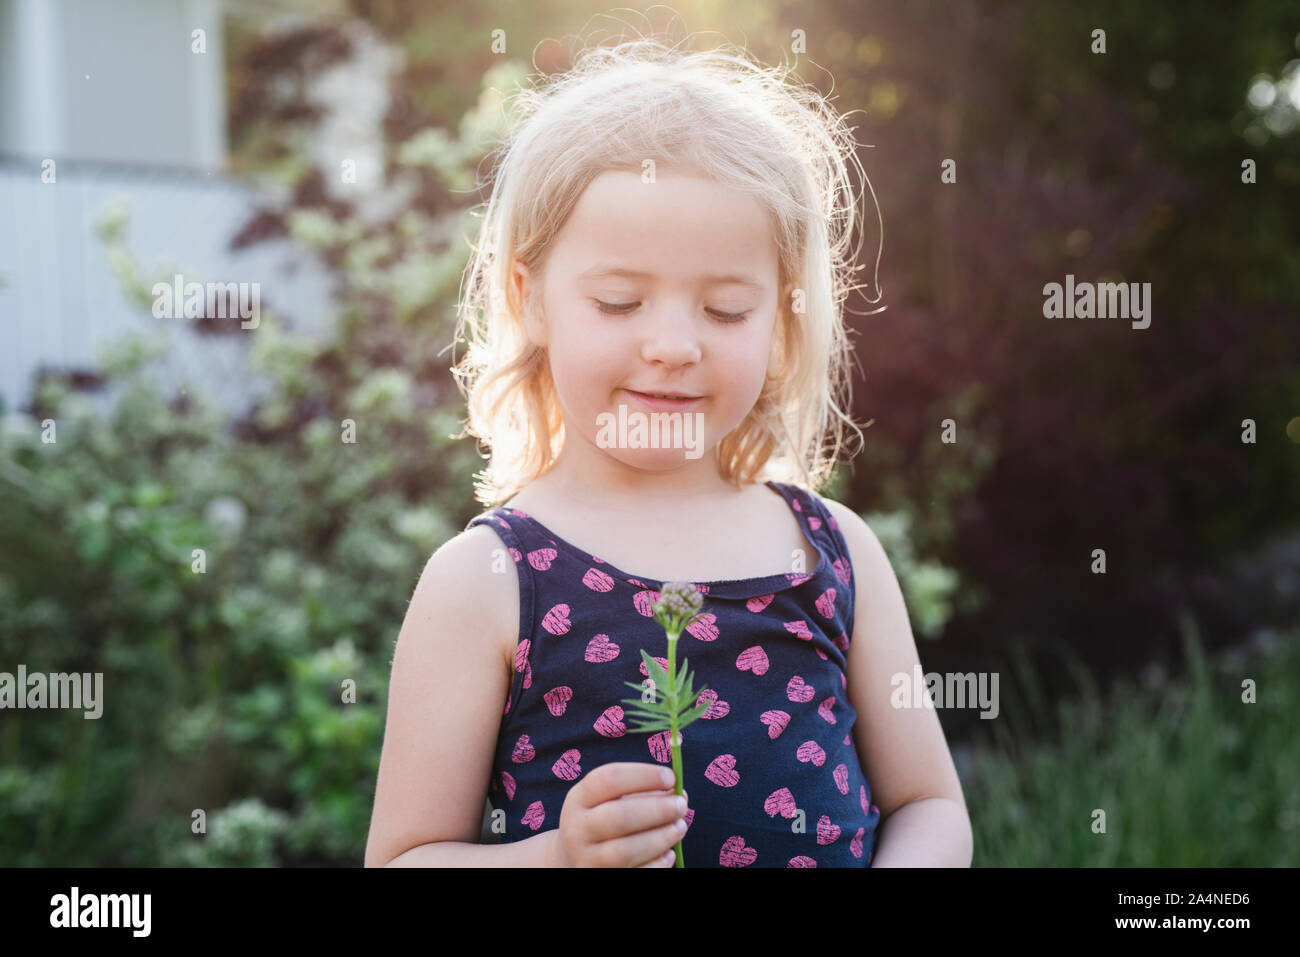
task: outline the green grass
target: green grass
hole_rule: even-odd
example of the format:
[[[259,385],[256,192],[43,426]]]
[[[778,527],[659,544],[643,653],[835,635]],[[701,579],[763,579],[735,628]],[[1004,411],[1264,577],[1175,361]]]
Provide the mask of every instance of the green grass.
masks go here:
[[[1294,632],[1270,650],[1230,661],[1207,661],[1193,627],[1184,627],[1187,674],[1176,682],[1150,687],[1128,680],[1119,681],[1103,699],[1083,680],[1079,698],[1059,704],[1059,729],[1054,741],[1015,746],[1023,737],[1012,727],[999,729],[996,741],[976,747],[973,776],[964,786],[974,833],[974,866],[1177,867],[1285,866],[1300,865],[1300,657]],[[1046,706],[1030,670],[1021,684],[1033,711]],[[1243,703],[1244,680],[1255,680],[1256,703]],[[1094,831],[1094,809],[1105,811],[1105,833]]]

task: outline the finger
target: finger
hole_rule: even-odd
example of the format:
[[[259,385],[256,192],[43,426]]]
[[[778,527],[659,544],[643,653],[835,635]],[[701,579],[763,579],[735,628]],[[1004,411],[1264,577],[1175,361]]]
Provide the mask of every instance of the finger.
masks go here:
[[[675,824],[668,824],[661,827],[605,842],[602,846],[610,859],[627,861],[627,867],[638,867],[644,864],[654,862],[666,851],[673,852],[676,844],[681,838],[683,832],[679,831]]]
[[[648,794],[628,796],[618,800],[608,802],[590,810],[587,816],[586,828],[589,840],[595,844],[673,824],[684,817],[685,809],[680,807],[677,796],[669,792],[664,794]]]
[[[675,851],[671,849],[659,858],[635,866],[641,868],[670,868],[675,866]]]
[[[668,797],[675,796],[676,792],[671,788],[655,788],[654,791],[639,791],[628,794],[620,794],[619,800],[623,801],[631,797]],[[681,796],[686,798],[686,804],[690,805],[690,792],[683,788],[681,790]]]
[[[593,808],[603,803],[617,799],[625,794],[661,790],[665,788],[664,767],[644,762],[611,762],[595,769],[582,779],[581,801],[586,807]]]

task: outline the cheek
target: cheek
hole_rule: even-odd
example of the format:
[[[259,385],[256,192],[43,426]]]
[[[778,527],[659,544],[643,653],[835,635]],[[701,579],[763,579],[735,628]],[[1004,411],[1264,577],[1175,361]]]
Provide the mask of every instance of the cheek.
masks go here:
[[[770,354],[770,346],[768,342],[754,340],[748,341],[733,350],[732,359],[726,366],[728,379],[743,391],[747,390],[752,391],[760,388],[765,378]]]
[[[580,400],[608,392],[605,383],[623,363],[609,337],[595,335],[591,329],[579,327],[567,329],[553,340],[556,346],[551,355],[552,373],[558,388],[567,395]]]

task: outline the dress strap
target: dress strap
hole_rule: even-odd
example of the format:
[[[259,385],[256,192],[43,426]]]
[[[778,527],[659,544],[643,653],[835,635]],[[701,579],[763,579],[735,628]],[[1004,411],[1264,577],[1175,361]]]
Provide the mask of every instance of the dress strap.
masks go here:
[[[793,510],[800,516],[803,526],[817,546],[824,549],[829,560],[835,579],[833,586],[838,590],[843,589],[848,597],[845,603],[847,622],[846,637],[851,636],[854,625],[855,597],[852,561],[848,546],[838,522],[820,495],[804,487],[788,483],[774,483],[788,499]]]
[[[519,628],[514,665],[515,672],[509,697],[503,714],[509,715],[513,702],[517,702],[522,691],[531,685],[532,671],[528,660],[535,609],[537,586],[532,568],[525,558],[527,547],[519,529],[512,525],[511,521],[524,521],[512,515],[507,519],[507,510],[500,506],[471,519],[466,526],[466,530],[477,525],[486,525],[494,531],[507,547],[508,558],[513,561],[519,584]],[[494,555],[492,573],[505,572]]]

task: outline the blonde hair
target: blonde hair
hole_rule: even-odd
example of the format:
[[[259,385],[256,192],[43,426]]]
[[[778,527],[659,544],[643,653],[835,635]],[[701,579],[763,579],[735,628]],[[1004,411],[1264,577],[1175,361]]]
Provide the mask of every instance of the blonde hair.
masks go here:
[[[728,44],[700,52],[642,37],[579,50],[572,67],[539,86],[522,85],[508,103],[508,134],[488,158],[499,158],[479,237],[463,276],[457,337],[466,339],[468,351],[452,371],[467,399],[469,432],[492,447],[487,467],[476,476],[476,498],[488,508],[502,503],[551,467],[563,444],[563,423],[544,347],[533,346],[524,328],[522,304],[511,277],[516,261],[540,275],[547,249],[589,183],[605,170],[642,170],[645,159],[697,168],[713,179],[751,193],[768,212],[778,250],[779,285],[803,294],[804,309],[797,313],[783,300],[775,325],[765,384],[751,412],[716,446],[720,474],[733,485],[769,479],[820,489],[834,470],[847,425],[863,436],[839,403],[850,406],[849,349],[840,307],[853,289],[855,251],[850,246],[857,208],[847,165],[860,169],[851,128],[815,88],[787,83],[790,68],[767,68]]]

